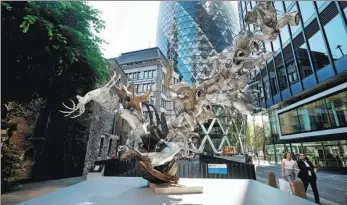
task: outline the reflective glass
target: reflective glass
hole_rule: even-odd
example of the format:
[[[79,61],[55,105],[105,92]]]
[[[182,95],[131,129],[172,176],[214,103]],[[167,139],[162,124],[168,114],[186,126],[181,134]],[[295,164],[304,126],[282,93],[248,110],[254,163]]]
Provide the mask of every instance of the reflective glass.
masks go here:
[[[177,34],[177,37],[173,39],[176,41],[175,55],[170,57],[177,63],[173,65],[176,69],[189,84],[191,81],[193,71],[189,69],[195,68],[197,69],[204,65],[204,72],[209,62],[203,59],[211,56],[214,49],[218,53],[231,44],[235,31],[239,30],[236,20],[233,14],[236,14],[230,2],[216,1],[208,2],[208,6],[205,2],[197,2],[162,1],[160,4],[158,21],[157,40],[157,44],[165,56],[170,60],[168,50],[168,40],[173,34]],[[205,43],[200,42],[199,38],[204,37]],[[196,55],[195,59],[191,58]]]
[[[332,53],[333,59],[336,60],[347,54],[347,34],[340,16],[338,15],[337,15],[324,26],[324,27],[329,45]],[[346,39],[344,40],[341,39]]]
[[[347,7],[345,7],[343,11],[344,11],[346,17],[347,15]]]
[[[325,47],[323,37],[321,32],[320,30],[314,34],[308,41],[311,49],[311,54],[313,63],[316,69],[318,70],[324,67],[329,64],[328,54]]]
[[[299,34],[297,38],[301,38],[302,44],[300,45],[293,44],[294,48],[294,52],[296,56],[299,68],[300,75],[302,79],[312,74],[312,71],[310,63],[308,54],[307,49],[306,42],[305,44],[303,38],[302,34]]]
[[[298,114],[296,109],[292,110],[279,114],[280,126],[282,135],[291,134],[297,133],[301,131],[301,130],[299,122]]]
[[[288,26],[284,26],[286,27],[283,27],[280,33],[282,42],[282,46],[284,44],[290,39],[289,34],[289,30]]]
[[[274,135],[278,134],[277,123],[277,119],[276,115],[275,110],[271,111],[269,113],[269,118],[271,129],[272,134],[276,134]]]
[[[265,136],[266,138],[270,138],[271,136],[271,130],[269,118],[269,116],[266,112],[266,114],[263,114],[262,117],[264,129]]]
[[[325,2],[326,1],[316,1],[317,7],[320,8]]]
[[[320,130],[332,127],[328,116],[328,113],[324,99],[322,99],[308,104],[299,108],[298,109],[299,116],[300,120],[301,128],[302,131],[309,131]]]
[[[277,52],[280,48],[280,42],[278,37],[277,39],[272,42],[273,46],[274,52]]]
[[[333,126],[336,127],[347,127],[347,91],[334,95],[327,98],[326,97],[326,101],[330,118],[331,121]]]
[[[293,2],[294,4],[294,1],[284,1],[286,8],[288,9]]]
[[[274,4],[276,10],[281,13],[284,13],[284,10],[282,1],[275,1]]]
[[[314,6],[313,1],[298,1],[300,7],[301,13],[302,18],[304,23],[315,13],[315,10]]]
[[[290,26],[291,32],[292,32],[292,36],[296,36],[294,34],[298,31],[301,26],[301,22],[300,21],[299,25],[295,26]],[[291,12],[298,11],[296,3],[290,10],[289,12]],[[286,0],[285,2],[287,2]]]

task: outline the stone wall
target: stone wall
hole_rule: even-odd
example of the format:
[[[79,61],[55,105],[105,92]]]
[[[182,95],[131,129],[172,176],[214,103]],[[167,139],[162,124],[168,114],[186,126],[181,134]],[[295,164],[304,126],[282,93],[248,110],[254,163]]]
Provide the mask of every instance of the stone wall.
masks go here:
[[[98,160],[99,156],[99,151],[101,139],[106,134],[111,134],[114,116],[114,114],[112,113],[107,112],[102,109],[101,106],[94,102],[90,102],[92,103],[92,109],[93,113],[91,116],[91,124],[89,134],[85,159],[83,173],[83,175],[87,174],[90,167],[94,165],[94,161]],[[104,139],[104,144],[100,159],[106,157],[105,152],[107,155],[107,150],[105,151],[106,148],[108,144],[108,139]]]

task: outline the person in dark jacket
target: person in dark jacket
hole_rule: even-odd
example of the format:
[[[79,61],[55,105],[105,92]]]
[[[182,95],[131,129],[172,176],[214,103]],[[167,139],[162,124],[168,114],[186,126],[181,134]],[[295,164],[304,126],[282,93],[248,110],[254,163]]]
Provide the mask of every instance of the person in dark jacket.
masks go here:
[[[316,180],[317,182],[317,177],[314,171],[314,165],[306,158],[305,154],[301,153],[300,152],[299,158],[300,158],[297,162],[298,167],[300,170],[298,174],[298,179],[299,177],[302,181],[304,185],[305,189],[306,192],[309,184],[310,184],[313,192],[314,193],[315,201],[318,204],[320,204],[319,194],[318,192],[317,185]]]

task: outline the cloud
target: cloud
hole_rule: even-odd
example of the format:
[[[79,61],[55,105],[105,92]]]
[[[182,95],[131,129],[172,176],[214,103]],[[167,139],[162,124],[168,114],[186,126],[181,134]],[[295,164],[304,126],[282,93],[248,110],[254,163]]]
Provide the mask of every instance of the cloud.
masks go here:
[[[101,33],[97,35],[109,43],[102,45],[103,49],[104,57],[108,58],[117,56],[124,52],[137,50],[155,46],[158,12],[160,2],[156,1],[145,2],[135,1],[89,1],[88,3],[102,12],[101,17],[105,22],[105,29],[100,32]]]
[[[105,29],[100,32],[101,33],[97,35],[109,43],[102,45],[104,57],[107,58],[116,57],[122,53],[156,46],[156,34],[158,17],[158,13],[160,1],[88,1],[89,4],[102,12],[101,17],[105,22]],[[237,10],[237,1],[232,1],[231,3],[236,15],[234,16],[238,17]]]

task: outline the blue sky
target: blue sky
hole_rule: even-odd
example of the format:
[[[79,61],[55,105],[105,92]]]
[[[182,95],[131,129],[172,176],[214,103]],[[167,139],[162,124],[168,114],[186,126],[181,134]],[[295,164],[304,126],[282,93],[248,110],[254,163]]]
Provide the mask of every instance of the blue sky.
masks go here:
[[[156,46],[156,36],[158,12],[160,1],[89,1],[90,4],[102,12],[101,17],[105,22],[105,29],[98,35],[109,43],[104,45],[103,46],[103,53],[106,58],[116,57],[122,53]],[[237,2],[233,0],[232,5],[237,12]]]

